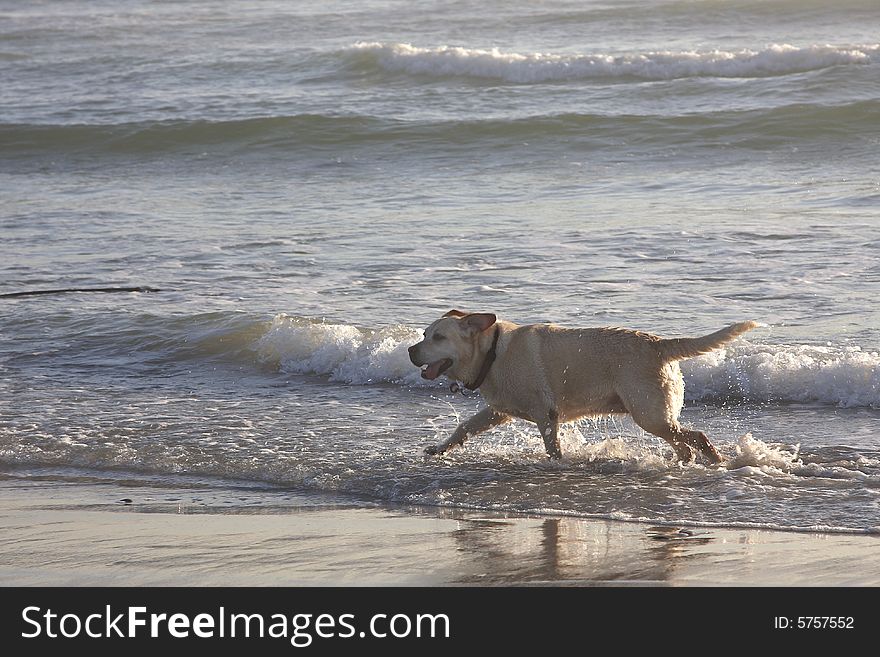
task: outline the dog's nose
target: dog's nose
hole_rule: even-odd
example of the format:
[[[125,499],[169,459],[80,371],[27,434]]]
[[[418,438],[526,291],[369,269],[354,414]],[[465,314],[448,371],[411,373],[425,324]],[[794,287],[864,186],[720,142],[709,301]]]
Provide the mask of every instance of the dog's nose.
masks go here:
[[[418,344],[414,344],[408,348],[408,352],[410,359],[413,364],[418,365],[416,354],[416,349],[417,351]]]

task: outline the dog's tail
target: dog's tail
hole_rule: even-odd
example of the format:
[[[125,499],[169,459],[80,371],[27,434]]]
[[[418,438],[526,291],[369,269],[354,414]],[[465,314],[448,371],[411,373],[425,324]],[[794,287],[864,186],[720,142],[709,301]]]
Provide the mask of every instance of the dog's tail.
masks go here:
[[[661,355],[665,361],[675,361],[690,358],[716,349],[743,333],[760,326],[755,321],[747,321],[734,324],[730,326],[705,336],[696,338],[661,339],[657,344]]]

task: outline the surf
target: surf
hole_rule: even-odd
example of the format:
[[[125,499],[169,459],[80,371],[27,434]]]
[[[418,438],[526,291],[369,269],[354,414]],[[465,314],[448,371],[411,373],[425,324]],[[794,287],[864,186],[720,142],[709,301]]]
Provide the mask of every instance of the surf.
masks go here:
[[[444,45],[433,47],[420,47],[405,43],[357,42],[349,51],[353,64],[404,74],[433,77],[458,77],[497,80],[510,83],[530,84],[576,80],[667,80],[698,77],[747,78],[781,76],[820,70],[836,66],[864,65],[877,62],[880,44],[849,45],[839,46],[820,44],[799,47],[788,44],[773,44],[763,49],[652,50],[628,53],[601,52],[576,54],[561,54],[538,52],[506,52],[497,48],[483,49]]]

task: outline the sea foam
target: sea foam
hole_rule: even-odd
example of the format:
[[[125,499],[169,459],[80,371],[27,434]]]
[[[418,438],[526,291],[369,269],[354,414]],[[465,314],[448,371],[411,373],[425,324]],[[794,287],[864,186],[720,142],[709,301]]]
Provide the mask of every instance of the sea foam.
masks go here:
[[[420,386],[423,382],[419,370],[409,361],[407,349],[421,338],[421,333],[415,329],[400,325],[377,330],[367,329],[345,324],[317,322],[280,313],[270,323],[266,332],[254,345],[261,362],[277,365],[281,371],[289,373],[325,375],[334,381],[352,384],[366,384],[386,382]]]
[[[681,363],[686,383],[686,394],[690,399],[707,400],[738,398],[763,402],[813,402],[828,403],[844,407],[880,407],[880,352],[865,351],[856,346],[771,345],[740,341],[735,345]]]
[[[841,65],[868,64],[875,61],[880,51],[880,44],[848,46],[814,45],[799,47],[787,44],[772,44],[763,49],[720,50],[656,51],[629,53],[559,54],[502,52],[498,49],[477,49],[444,45],[432,48],[419,47],[404,43],[359,42],[348,50],[362,61],[390,72],[429,76],[453,76],[495,79],[516,83],[534,83],[580,79],[633,78],[659,80],[693,77],[718,77],[739,78],[787,75]]]

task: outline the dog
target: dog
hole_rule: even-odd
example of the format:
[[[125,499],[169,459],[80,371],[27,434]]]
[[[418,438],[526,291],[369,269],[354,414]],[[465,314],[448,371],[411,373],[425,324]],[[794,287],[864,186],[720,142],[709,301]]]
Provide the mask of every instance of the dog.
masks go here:
[[[650,333],[620,328],[566,328],[551,324],[520,325],[498,320],[495,314],[451,310],[425,328],[423,339],[407,349],[412,363],[422,369],[421,377],[432,381],[442,374],[472,390],[479,390],[488,406],[458,425],[448,441],[425,449],[428,455],[438,455],[464,443],[468,438],[517,417],[535,423],[542,436],[549,459],[561,459],[558,424],[587,416],[629,414],[642,429],[669,442],[679,461],[689,463],[699,453],[714,465],[722,458],[703,432],[684,428],[677,422],[684,400],[684,383],[678,362],[716,349],[759,324],[751,321],[737,323],[703,337],[664,339]]]

